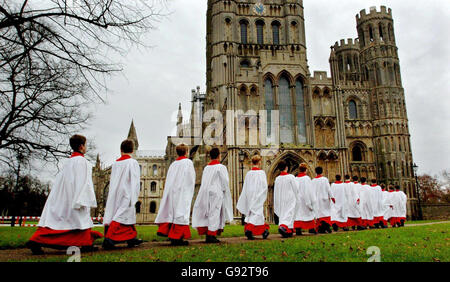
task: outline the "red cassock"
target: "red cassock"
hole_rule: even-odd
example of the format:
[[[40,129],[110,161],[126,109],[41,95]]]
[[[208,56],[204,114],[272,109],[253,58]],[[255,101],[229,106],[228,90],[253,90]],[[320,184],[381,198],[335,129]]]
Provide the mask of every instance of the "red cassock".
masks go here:
[[[122,242],[134,239],[137,237],[137,233],[136,229],[134,225],[125,225],[114,221],[113,220],[109,226],[108,225],[107,231],[105,235],[105,238],[110,239],[116,242]]]
[[[270,230],[270,226],[267,224],[262,225],[258,226],[256,226],[252,224],[246,224],[244,230],[247,231],[251,231],[254,236],[262,235],[266,230]]]
[[[316,229],[318,229],[322,224],[322,222],[326,222],[327,224],[332,225],[331,218],[332,217],[323,217],[316,220]]]
[[[351,218],[349,217],[347,222],[347,226],[349,227],[358,226],[362,225],[362,219],[360,218]]]
[[[209,232],[208,227],[197,227],[198,234],[201,235],[216,236],[220,236],[224,230],[222,229],[221,229],[214,231],[210,231]]]
[[[278,227],[282,228],[280,227],[284,227],[286,231],[287,234],[294,233],[293,229],[288,228],[288,226],[283,224],[282,224]]]
[[[92,246],[95,240],[104,236],[101,233],[90,229],[82,230],[55,230],[45,227],[39,227],[30,239],[30,241],[49,246],[57,246],[66,247],[75,246],[79,247],[88,246]]]
[[[188,225],[181,225],[169,223],[160,223],[159,226],[157,233],[158,235],[167,237],[171,239],[177,240],[184,239],[189,239],[191,238],[191,234],[190,229]]]
[[[302,229],[306,230],[313,229],[316,227],[316,223],[315,220],[310,220],[312,221],[294,221],[294,229]]]

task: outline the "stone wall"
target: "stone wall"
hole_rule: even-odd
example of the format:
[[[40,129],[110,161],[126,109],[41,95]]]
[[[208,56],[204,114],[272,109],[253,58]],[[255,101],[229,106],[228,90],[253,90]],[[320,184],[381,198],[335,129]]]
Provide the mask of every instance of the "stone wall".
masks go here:
[[[449,220],[450,218],[450,204],[423,204],[422,207],[422,211],[424,220]]]

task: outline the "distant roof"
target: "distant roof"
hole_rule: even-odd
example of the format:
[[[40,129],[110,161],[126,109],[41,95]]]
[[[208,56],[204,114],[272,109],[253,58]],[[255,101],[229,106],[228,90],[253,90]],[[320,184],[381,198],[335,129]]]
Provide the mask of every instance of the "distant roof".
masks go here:
[[[165,156],[165,151],[163,150],[139,150],[136,152],[136,156],[140,158],[164,158]]]

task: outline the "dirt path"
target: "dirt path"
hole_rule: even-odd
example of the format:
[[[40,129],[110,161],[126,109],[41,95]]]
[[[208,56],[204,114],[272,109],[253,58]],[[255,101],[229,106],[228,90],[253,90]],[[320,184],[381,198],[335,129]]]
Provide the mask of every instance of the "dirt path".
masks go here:
[[[20,261],[34,259],[45,259],[55,257],[67,256],[65,251],[61,251],[49,249],[43,249],[46,253],[45,255],[33,256],[30,250],[25,248],[19,248],[21,249],[0,250],[0,262],[5,262],[12,259],[15,261]],[[253,242],[244,237],[239,237],[219,238],[221,242],[220,244],[233,244],[259,242],[264,240],[259,235]],[[175,248],[177,247],[172,247],[168,241],[161,242],[146,242],[136,248],[143,250],[161,247],[168,247]],[[96,254],[119,253],[133,250],[126,247],[119,247],[115,250],[106,251],[99,247],[99,250],[94,253]],[[425,226],[446,223],[450,223],[450,221],[443,221],[441,222],[437,222],[417,224],[408,224],[404,227]],[[195,246],[206,245],[203,239],[189,240],[189,246]],[[290,240],[282,238],[279,234],[271,234],[266,241],[275,241]],[[338,233],[342,233],[345,231],[341,231],[330,234],[321,234],[315,235],[304,232],[302,237],[319,236],[327,236]],[[84,253],[83,256],[89,256],[93,253]],[[352,233],[357,231],[348,231]],[[370,233],[370,230],[365,231]]]

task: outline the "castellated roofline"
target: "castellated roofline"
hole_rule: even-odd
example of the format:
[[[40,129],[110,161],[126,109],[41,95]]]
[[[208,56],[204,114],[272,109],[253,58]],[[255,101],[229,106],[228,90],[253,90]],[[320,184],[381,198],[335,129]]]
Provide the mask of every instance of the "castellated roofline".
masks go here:
[[[382,16],[392,18],[392,10],[390,7],[389,9],[385,6],[381,6],[379,12],[375,6],[374,6],[370,8],[369,13],[366,12],[366,9],[361,10],[359,14],[356,15],[357,22],[358,21],[364,21],[364,20],[376,17],[378,17]]]
[[[337,52],[349,49],[354,49],[359,50],[360,48],[359,39],[357,38],[355,39],[351,38],[346,39],[348,40],[342,39],[338,42],[337,41],[333,47],[334,51]]]

